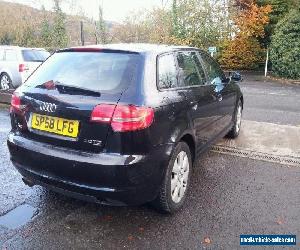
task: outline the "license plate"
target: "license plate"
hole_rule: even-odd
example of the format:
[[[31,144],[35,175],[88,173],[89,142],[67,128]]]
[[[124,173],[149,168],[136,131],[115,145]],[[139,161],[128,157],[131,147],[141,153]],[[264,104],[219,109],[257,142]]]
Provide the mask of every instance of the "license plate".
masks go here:
[[[75,138],[78,136],[79,126],[79,121],[74,120],[70,120],[62,118],[43,115],[41,115],[33,113],[32,116],[31,127],[38,130],[56,134],[69,137]]]

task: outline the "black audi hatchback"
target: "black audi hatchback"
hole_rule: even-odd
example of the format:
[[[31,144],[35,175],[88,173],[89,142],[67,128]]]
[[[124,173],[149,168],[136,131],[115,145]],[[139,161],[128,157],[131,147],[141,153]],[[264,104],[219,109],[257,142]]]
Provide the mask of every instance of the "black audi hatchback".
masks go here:
[[[237,82],[241,77],[235,73],[227,78],[216,62],[206,53],[197,48],[142,44],[116,44],[101,46],[81,47],[59,50],[43,63],[29,79],[12,96],[10,113],[12,128],[7,140],[12,162],[23,177],[24,182],[30,186],[41,185],[58,192],[82,199],[113,205],[136,205],[150,202],[159,210],[171,213],[179,209],[183,204],[188,192],[193,165],[198,156],[217,140],[225,136],[233,138],[239,135],[243,105],[243,97]]]

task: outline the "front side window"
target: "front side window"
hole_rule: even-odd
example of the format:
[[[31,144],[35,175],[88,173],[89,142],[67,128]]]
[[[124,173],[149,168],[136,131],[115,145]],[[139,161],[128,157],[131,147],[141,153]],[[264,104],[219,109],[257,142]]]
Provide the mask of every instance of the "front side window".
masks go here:
[[[196,65],[196,67],[200,77],[200,82],[201,84],[205,84],[206,80],[205,72],[202,65],[201,64],[199,60],[198,53],[194,52],[191,53],[191,54]]]
[[[12,50],[6,50],[5,53],[5,57],[6,61],[17,61],[17,56],[16,51]]]
[[[223,80],[224,82],[225,76],[223,72],[217,62],[211,57],[207,54],[205,53],[201,53],[201,57],[202,59],[208,75],[208,79],[210,84],[214,84],[217,85],[222,83]]]
[[[196,56],[195,52],[180,52],[177,54],[177,58],[179,70],[179,85],[180,87],[191,86],[195,86],[204,84],[205,80],[205,76],[203,74],[200,78],[200,73],[197,66],[196,61]]]
[[[166,54],[168,55],[163,55],[159,57],[158,62],[158,88],[161,89],[165,89],[177,87],[177,70],[173,54]]]

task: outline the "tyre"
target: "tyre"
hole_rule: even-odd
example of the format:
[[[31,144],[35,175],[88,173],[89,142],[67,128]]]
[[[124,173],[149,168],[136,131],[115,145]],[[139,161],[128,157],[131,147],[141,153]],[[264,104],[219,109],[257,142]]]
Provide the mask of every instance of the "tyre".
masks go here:
[[[192,168],[192,162],[191,153],[188,145],[184,142],[179,142],[176,146],[174,150],[168,165],[165,176],[158,195],[156,199],[151,204],[159,211],[165,213],[173,213],[179,210],[183,205],[187,195],[189,187]]]
[[[236,108],[234,119],[234,124],[232,128],[226,136],[226,137],[231,138],[233,139],[238,137],[241,128],[242,116],[242,103],[240,99]]]
[[[0,89],[3,90],[7,90],[12,88],[12,83],[11,79],[7,73],[2,73],[0,77]]]

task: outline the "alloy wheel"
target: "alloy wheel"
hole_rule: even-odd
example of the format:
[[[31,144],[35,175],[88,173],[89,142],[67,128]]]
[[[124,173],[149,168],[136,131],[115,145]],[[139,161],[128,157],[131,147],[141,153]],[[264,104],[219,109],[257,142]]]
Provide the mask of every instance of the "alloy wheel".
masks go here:
[[[1,83],[0,81],[1,89],[4,90],[8,90],[9,88],[10,81],[7,75],[3,75],[1,78]]]
[[[184,196],[187,186],[188,179],[190,167],[189,164],[189,160],[186,152],[185,151],[181,151],[177,156],[174,163],[171,175],[171,195],[173,202],[178,203],[181,201]]]

